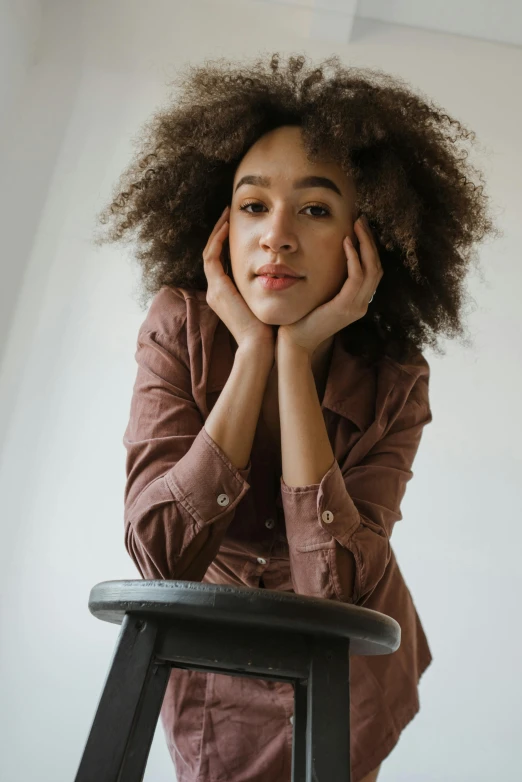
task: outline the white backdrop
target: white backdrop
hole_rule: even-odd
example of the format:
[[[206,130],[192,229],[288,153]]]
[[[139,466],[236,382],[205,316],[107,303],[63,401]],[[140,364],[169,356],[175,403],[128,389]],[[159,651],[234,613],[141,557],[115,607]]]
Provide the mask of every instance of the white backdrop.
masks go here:
[[[136,368],[134,358],[137,330],[145,316],[133,298],[138,275],[128,247],[93,248],[94,219],[132,153],[131,139],[145,120],[168,98],[168,82],[180,65],[222,55],[253,56],[263,52],[307,53],[317,60],[337,52],[346,64],[381,68],[402,77],[476,131],[480,142],[474,160],[485,172],[496,218],[505,237],[480,249],[483,277],[473,274],[468,283],[477,304],[468,319],[474,342],[471,348],[449,343],[444,358],[430,354],[433,423],[426,429],[393,540],[400,567],[411,590],[435,658],[420,684],[421,710],[384,764],[378,782],[516,782],[520,777],[521,634],[518,624],[521,575],[519,412],[521,358],[520,255],[521,105],[515,94],[522,77],[522,51],[518,47],[396,25],[361,23],[349,44],[312,31],[308,12],[292,5],[237,0],[176,2],[107,0],[84,3],[3,3],[3,18],[9,26],[0,79],[2,282],[0,289],[0,387],[1,609],[0,776],[3,781],[69,782],[74,778],[120,628],[95,620],[86,608],[90,589],[97,581],[140,577],[123,546],[124,449],[122,444]],[[158,782],[175,779],[159,723],[144,778]]]

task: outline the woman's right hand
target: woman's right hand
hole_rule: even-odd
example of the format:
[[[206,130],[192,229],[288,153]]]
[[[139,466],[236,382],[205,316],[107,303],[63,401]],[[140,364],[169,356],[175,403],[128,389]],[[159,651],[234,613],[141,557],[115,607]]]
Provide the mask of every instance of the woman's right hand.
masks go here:
[[[275,360],[275,328],[269,324],[265,324],[257,318],[241,295],[231,278],[224,271],[222,254],[224,241],[228,235],[229,223],[227,219],[229,215],[229,207],[227,206],[215,226],[203,251],[204,271],[208,282],[207,297],[207,302],[211,308],[225,324],[233,336],[238,346],[248,345],[271,351]]]

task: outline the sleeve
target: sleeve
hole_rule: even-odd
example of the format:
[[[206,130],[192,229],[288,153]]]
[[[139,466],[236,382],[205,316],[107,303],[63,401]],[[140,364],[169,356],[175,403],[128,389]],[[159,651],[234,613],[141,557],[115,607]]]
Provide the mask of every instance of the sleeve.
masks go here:
[[[202,415],[192,395],[189,359],[184,336],[186,325],[180,325],[176,338],[148,329],[146,320],[139,332],[135,356],[138,366],[130,407],[130,417],[123,439],[127,451],[124,502],[125,547],[144,579],[167,579],[200,581],[217,553],[228,526],[234,517],[236,507],[250,487],[248,480],[252,461],[243,469],[237,469],[206,431]]]
[[[419,446],[424,426],[433,420],[428,399],[427,378],[421,378],[387,431],[358,464],[347,467],[335,460],[319,484],[289,488],[281,477],[281,493],[289,546],[291,573],[295,591],[305,595],[328,598],[359,605],[366,603],[382,578],[391,556],[390,539],[395,522],[402,519],[400,507],[408,482],[413,475],[412,465]]]

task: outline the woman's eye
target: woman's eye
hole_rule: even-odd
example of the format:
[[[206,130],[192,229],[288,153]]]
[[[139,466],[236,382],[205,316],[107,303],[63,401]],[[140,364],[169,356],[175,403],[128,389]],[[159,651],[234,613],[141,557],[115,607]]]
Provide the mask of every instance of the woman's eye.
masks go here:
[[[307,209],[317,209],[321,210],[326,213],[325,214],[317,215],[313,215],[311,216],[318,217],[322,217],[329,216],[330,214],[329,210],[319,205],[310,205],[304,208]]]
[[[322,206],[317,204],[315,205],[313,204],[303,208],[306,209],[315,209],[322,210],[323,214],[314,214],[310,215],[310,216],[319,218],[329,216],[330,214],[329,210]],[[250,202],[239,207],[241,211],[247,211],[248,207],[254,206],[258,206],[264,208],[263,205],[258,202]],[[260,212],[255,211],[253,212],[247,212],[253,214],[259,214]]]
[[[262,206],[262,205],[256,202],[250,202],[241,206],[240,205],[240,210],[245,211],[246,211],[248,207],[253,206]]]

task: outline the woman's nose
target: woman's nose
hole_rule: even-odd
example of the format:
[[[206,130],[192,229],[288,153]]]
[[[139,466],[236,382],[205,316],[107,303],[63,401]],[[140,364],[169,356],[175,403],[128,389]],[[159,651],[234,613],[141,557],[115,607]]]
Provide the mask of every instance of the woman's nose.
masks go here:
[[[290,225],[288,219],[282,218],[276,218],[268,224],[264,226],[264,230],[261,239],[261,244],[270,248],[273,252],[277,252],[281,250],[290,250],[295,248],[297,244],[297,238],[294,231]]]

